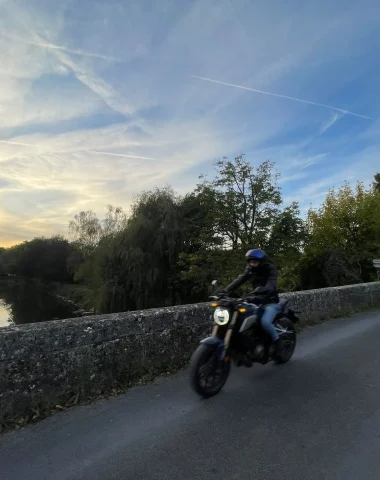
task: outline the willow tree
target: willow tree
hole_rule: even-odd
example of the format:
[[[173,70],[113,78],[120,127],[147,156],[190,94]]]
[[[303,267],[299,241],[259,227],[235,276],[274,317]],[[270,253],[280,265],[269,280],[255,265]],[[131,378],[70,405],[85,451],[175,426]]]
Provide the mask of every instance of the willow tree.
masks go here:
[[[85,282],[91,286],[91,296],[97,312],[111,312],[140,309],[158,306],[170,305],[176,302],[175,279],[175,270],[179,253],[182,249],[183,235],[178,199],[170,188],[163,188],[144,192],[137,196],[132,204],[131,213],[125,228],[113,237],[112,241],[101,240],[94,256],[91,270],[85,274]]]
[[[142,193],[136,198],[132,208],[132,213],[128,227],[129,244],[135,249],[139,249],[144,254],[143,275],[141,288],[145,306],[163,305],[176,303],[175,272],[179,253],[183,250],[184,234],[180,207],[180,200],[174,193],[172,189],[168,188],[156,189]]]

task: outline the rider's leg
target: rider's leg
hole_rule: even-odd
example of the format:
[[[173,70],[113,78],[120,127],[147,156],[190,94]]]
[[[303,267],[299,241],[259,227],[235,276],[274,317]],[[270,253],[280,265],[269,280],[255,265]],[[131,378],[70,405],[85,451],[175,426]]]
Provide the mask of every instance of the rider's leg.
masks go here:
[[[274,344],[278,353],[281,351],[281,344],[279,335],[277,330],[273,323],[276,316],[280,311],[280,307],[279,302],[275,304],[270,304],[266,305],[263,315],[261,319],[261,323],[262,327],[266,332],[271,337]]]
[[[265,309],[261,319],[261,324],[263,328],[271,337],[273,342],[279,339],[279,335],[273,323],[273,319],[274,320],[279,311],[279,304],[269,304],[265,306]]]

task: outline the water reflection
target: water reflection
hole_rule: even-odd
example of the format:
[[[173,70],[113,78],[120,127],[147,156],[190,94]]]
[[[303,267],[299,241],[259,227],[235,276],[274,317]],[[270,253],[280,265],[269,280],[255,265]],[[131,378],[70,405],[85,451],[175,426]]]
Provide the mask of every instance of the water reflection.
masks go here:
[[[16,325],[74,317],[79,315],[75,313],[78,308],[59,299],[54,295],[54,287],[50,286],[42,285],[38,282],[21,279],[15,279],[9,280],[0,278],[0,327],[16,324]]]
[[[7,309],[7,307],[1,299],[0,300],[0,327],[7,326],[10,324],[10,317],[9,306]]]

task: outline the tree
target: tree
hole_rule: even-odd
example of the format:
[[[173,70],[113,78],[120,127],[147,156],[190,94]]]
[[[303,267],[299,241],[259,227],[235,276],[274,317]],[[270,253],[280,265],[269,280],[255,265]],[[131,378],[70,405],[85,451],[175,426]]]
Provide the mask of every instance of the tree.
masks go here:
[[[197,193],[208,191],[214,195],[212,214],[215,220],[215,233],[222,241],[226,248],[238,249],[253,245],[262,246],[267,243],[271,227],[275,219],[279,214],[282,201],[280,191],[276,183],[278,175],[273,172],[273,163],[266,161],[256,167],[244,159],[243,153],[235,158],[233,163],[224,158],[215,163],[217,174],[213,181],[208,181],[205,176],[199,177],[204,180],[197,188]]]
[[[6,250],[1,257],[4,273],[17,275],[31,278],[35,278],[45,282],[59,281],[64,282],[72,281],[72,276],[67,268],[67,261],[72,251],[70,243],[66,239],[61,236],[54,236],[50,238],[42,237],[27,241]]]
[[[103,220],[101,222],[92,210],[82,211],[74,217],[74,220],[71,220],[69,224],[69,233],[74,242],[82,251],[86,255],[91,254],[99,244],[101,240],[107,238],[109,239],[127,227],[127,216],[121,207],[115,207],[111,205],[107,205],[107,211]]]
[[[299,208],[297,203],[293,202],[290,206],[287,207],[275,218],[265,250],[275,262],[280,273],[278,283],[281,291],[291,291],[298,290],[300,286],[299,273],[299,263],[303,251],[307,242],[307,230],[305,221],[300,216]]]
[[[294,202],[289,206],[285,207],[283,211],[278,214],[274,220],[266,247],[269,255],[298,257],[303,250],[307,240],[307,230],[306,223],[301,218],[298,203]]]
[[[98,244],[102,234],[102,227],[100,222],[96,215],[93,211],[90,210],[86,211],[82,211],[78,214],[75,215],[74,219],[69,222],[69,232],[71,237],[86,256],[92,253]]]
[[[97,312],[111,312],[137,309],[176,304],[175,277],[175,270],[179,254],[183,248],[183,232],[180,215],[179,200],[170,188],[156,189],[142,193],[134,199],[131,215],[124,230],[116,233],[112,239],[107,241],[101,240],[96,250],[89,260],[82,265],[77,277],[90,286],[92,299]]]
[[[374,176],[375,181],[373,183],[373,187],[375,192],[380,193],[380,173],[378,173],[374,175]]]
[[[4,267],[3,260],[2,261],[2,256],[6,251],[7,250],[3,247],[0,247],[0,275],[2,274],[6,274]]]
[[[213,188],[203,185],[201,189],[192,192],[184,197],[179,203],[180,215],[182,219],[182,223],[184,235],[184,252],[189,253],[193,253],[202,250],[210,250],[221,246],[222,240],[217,236],[216,213],[217,209],[215,192]]]
[[[105,216],[101,224],[102,229],[101,234],[102,237],[111,237],[119,233],[124,230],[127,226],[128,222],[128,218],[126,214],[121,207],[115,207],[109,204],[107,207],[107,211]]]
[[[217,231],[215,215],[216,209],[215,204],[216,198],[214,189],[204,186],[201,190],[192,192],[180,200],[179,207],[183,236],[183,248],[179,255],[175,273],[176,289],[182,302],[192,302],[203,301],[207,296],[210,282],[215,278],[221,279],[220,265],[223,265],[222,257],[224,252],[221,248],[222,240],[217,235]]]
[[[280,282],[282,287],[287,290],[297,289],[299,285],[298,274],[298,262],[306,241],[306,223],[301,219],[298,204],[294,203],[283,209],[281,192],[277,184],[278,174],[273,171],[274,164],[267,161],[255,167],[244,159],[244,155],[238,155],[232,163],[225,158],[216,162],[217,176],[210,182],[203,176],[199,177],[204,180],[196,189],[193,200],[200,194],[207,199],[208,214],[202,216],[201,225],[207,224],[208,238],[214,240],[209,242],[209,249],[218,251],[219,260],[222,256],[220,250],[222,246],[228,253],[223,269],[219,272],[219,279],[226,283],[233,279],[243,267],[242,258],[247,248],[262,247],[278,265],[280,272]],[[212,272],[216,273],[220,261],[211,266],[207,260],[213,257],[199,250],[196,254],[193,250],[188,257],[181,256],[182,277],[197,287],[198,293],[202,290],[199,284],[201,278],[211,279]],[[205,275],[206,265],[210,268]]]
[[[308,217],[309,240],[303,260],[304,278],[310,271],[312,265],[319,270],[315,285],[316,288],[346,283],[355,283],[360,280],[365,281],[370,280],[373,273],[372,258],[380,254],[380,195],[372,189],[366,190],[363,184],[358,182],[355,191],[346,182],[336,193],[335,189],[330,190],[325,201],[318,210],[309,209]],[[301,281],[303,287],[305,283]]]

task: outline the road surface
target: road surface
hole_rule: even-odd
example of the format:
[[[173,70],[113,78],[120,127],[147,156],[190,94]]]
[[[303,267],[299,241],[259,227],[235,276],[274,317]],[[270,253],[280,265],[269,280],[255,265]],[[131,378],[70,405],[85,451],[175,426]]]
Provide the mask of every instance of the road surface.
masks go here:
[[[210,480],[268,480],[380,480],[380,312],[369,312],[346,319],[330,321],[307,330],[299,336],[299,343],[292,361],[284,366],[256,365],[251,369],[234,369],[223,391],[211,400],[200,400],[189,390],[187,374],[183,373],[131,391],[124,395],[89,406],[77,407],[19,431],[11,432],[0,437],[0,480]]]

